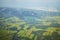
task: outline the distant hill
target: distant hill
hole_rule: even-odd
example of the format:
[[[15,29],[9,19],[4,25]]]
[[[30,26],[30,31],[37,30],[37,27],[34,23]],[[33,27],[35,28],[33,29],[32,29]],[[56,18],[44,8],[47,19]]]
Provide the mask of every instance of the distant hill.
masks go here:
[[[39,18],[49,17],[47,16],[51,17],[56,16],[60,16],[60,12],[52,12],[41,10],[35,10],[22,8],[19,9],[15,8],[10,8],[4,7],[0,7],[0,17],[6,17],[6,18],[10,17],[15,16],[21,19],[22,20],[26,20],[24,19],[29,20],[30,20],[30,23],[32,19],[33,21],[37,18],[41,19]],[[28,18],[27,19],[27,17],[28,17]],[[32,21],[32,23],[33,23],[33,22]]]
[[[39,17],[41,18],[42,15],[42,17],[49,16],[60,16],[60,12],[51,12],[42,10],[38,10],[26,9],[21,8],[17,10],[17,8],[12,8],[0,7],[0,14],[3,15],[4,14],[5,15],[6,14],[12,16],[22,17],[23,19],[24,16],[28,16]]]

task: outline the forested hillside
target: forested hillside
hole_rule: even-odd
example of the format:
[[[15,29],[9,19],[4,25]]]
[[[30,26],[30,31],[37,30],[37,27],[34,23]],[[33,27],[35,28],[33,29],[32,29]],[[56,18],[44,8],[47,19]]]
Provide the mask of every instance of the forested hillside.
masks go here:
[[[0,40],[60,40],[60,12],[52,12],[40,10],[24,9],[8,8],[4,7],[2,8],[1,6],[0,11]]]

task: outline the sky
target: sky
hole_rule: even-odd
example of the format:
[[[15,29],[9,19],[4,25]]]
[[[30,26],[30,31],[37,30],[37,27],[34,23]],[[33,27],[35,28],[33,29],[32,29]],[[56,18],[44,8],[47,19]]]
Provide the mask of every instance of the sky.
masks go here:
[[[56,11],[60,11],[60,0],[0,0],[0,7],[10,7],[23,8],[33,9],[40,10],[45,10],[54,11],[52,10]]]

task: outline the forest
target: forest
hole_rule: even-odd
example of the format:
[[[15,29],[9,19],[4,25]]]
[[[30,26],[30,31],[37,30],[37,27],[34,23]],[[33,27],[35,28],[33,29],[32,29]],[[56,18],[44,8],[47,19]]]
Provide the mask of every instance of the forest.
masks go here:
[[[19,10],[16,11],[15,9],[12,9],[11,8],[9,9],[9,8],[7,8],[2,11],[1,12],[2,8],[0,8],[0,40],[60,40],[60,15],[59,12],[50,12],[50,16],[48,15],[49,14],[49,12],[45,12],[45,11],[32,10],[31,11],[27,9],[26,10],[24,9],[24,10],[21,10],[22,12],[19,11]],[[56,15],[57,13],[58,15]],[[43,15],[42,15],[43,12]],[[12,10],[12,11],[11,10]],[[27,10],[27,11],[26,11]],[[32,13],[33,13],[33,14]]]

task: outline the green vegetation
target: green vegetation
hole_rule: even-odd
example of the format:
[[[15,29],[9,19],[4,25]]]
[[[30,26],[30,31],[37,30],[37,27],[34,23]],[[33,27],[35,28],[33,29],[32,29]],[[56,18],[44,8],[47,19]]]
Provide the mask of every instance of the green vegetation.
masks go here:
[[[26,18],[25,20],[22,20],[20,18],[16,17],[16,16],[10,17],[10,18],[6,18],[5,20],[4,18],[0,18],[0,40],[60,40],[60,17],[45,17],[41,19],[40,18],[35,18],[33,19],[33,17],[27,17],[27,18],[25,17]],[[31,20],[35,20],[31,22]],[[34,22],[33,24],[32,22]],[[28,22],[28,23],[25,23]],[[30,22],[30,25],[29,22]],[[28,21],[27,21],[28,20]],[[32,23],[32,24],[31,24]]]

